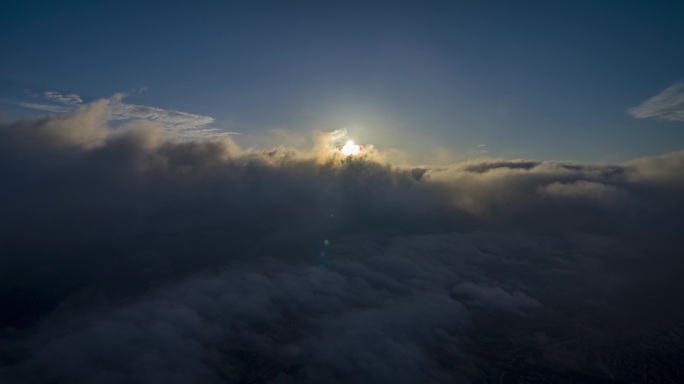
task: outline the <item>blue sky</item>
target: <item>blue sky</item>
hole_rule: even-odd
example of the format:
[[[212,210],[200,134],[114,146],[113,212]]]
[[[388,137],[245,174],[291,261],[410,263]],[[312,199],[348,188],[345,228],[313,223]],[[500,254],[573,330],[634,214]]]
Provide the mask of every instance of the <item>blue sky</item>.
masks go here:
[[[20,1],[3,3],[0,9],[0,110],[11,119],[62,110],[122,92],[129,96],[111,103],[117,117],[154,119],[168,125],[207,132],[240,132],[233,138],[242,145],[276,145],[282,136],[273,136],[274,129],[296,138],[317,130],[328,131],[346,127],[356,142],[373,144],[380,149],[398,148],[408,153],[417,163],[483,156],[559,160],[617,162],[684,149],[684,89],[676,84],[684,79],[684,3],[680,1],[582,1],[562,2],[532,1],[358,2],[234,2]]]

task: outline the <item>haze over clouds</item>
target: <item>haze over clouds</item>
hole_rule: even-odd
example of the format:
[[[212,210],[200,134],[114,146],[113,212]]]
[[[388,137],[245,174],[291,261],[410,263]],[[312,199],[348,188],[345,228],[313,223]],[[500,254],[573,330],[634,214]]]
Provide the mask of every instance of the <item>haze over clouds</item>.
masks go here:
[[[523,160],[481,159],[437,167],[398,167],[384,160],[382,151],[368,145],[359,157],[343,157],[339,152],[340,132],[321,134],[309,151],[280,147],[268,150],[242,149],[227,137],[177,140],[171,129],[209,126],[212,118],[125,104],[115,98],[85,104],[77,95],[45,94],[70,110],[65,114],[16,121],[0,127],[0,173],[5,178],[0,193],[0,380],[9,383],[185,383],[189,382],[288,383],[422,383],[484,382],[516,374],[519,380],[543,377],[545,382],[630,382],[644,371],[671,382],[682,379],[682,292],[679,272],[684,268],[681,218],[684,213],[684,150],[614,165]],[[622,365],[626,353],[634,354],[634,365]],[[649,371],[650,358],[659,360],[658,372]]]

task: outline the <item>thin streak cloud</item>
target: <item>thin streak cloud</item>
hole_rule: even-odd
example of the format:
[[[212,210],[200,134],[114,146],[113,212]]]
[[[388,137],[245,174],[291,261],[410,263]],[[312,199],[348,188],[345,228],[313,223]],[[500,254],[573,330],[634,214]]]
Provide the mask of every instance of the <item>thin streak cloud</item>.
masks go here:
[[[68,112],[73,109],[59,105],[49,104],[32,103],[26,102],[15,102],[14,104],[24,108],[42,111],[56,113],[64,113]]]
[[[637,118],[648,118],[655,117],[673,121],[684,121],[684,81],[676,83],[650,98],[639,105],[628,110],[629,114]]]
[[[111,119],[122,122],[145,121],[156,123],[165,128],[186,137],[216,137],[224,135],[235,134],[234,132],[224,132],[216,128],[209,127],[216,122],[213,117],[172,110],[164,109],[150,106],[129,104],[122,101],[127,95],[123,93],[119,93],[107,99],[106,107],[111,115]],[[86,104],[78,94],[64,94],[54,91],[46,91],[40,94],[25,89],[24,93],[34,98],[38,98],[54,103],[50,104],[29,102],[14,102],[15,105],[30,109],[61,114],[70,112]]]

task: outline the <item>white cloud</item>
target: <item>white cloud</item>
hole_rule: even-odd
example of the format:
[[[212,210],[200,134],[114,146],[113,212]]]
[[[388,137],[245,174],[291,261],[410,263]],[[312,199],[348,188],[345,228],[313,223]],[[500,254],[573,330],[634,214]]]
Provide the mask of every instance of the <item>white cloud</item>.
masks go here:
[[[673,121],[684,121],[684,81],[681,81],[671,86],[645,101],[641,104],[628,110],[629,114],[637,118],[644,118],[657,117]]]
[[[49,100],[63,104],[70,105],[75,105],[84,103],[80,96],[76,94],[72,94],[62,95],[61,93],[54,91],[47,91],[43,93],[43,97]]]
[[[207,127],[216,121],[213,117],[166,109],[149,106],[124,103],[123,99],[128,95],[124,93],[118,93],[108,99],[106,106],[110,113],[113,120],[126,121],[144,120],[160,124],[165,128],[185,136],[196,137],[216,137],[234,133],[223,132],[219,129]],[[42,99],[55,104],[24,102],[15,102],[13,103],[25,108],[54,113],[65,113],[73,111],[85,103],[79,94],[65,94],[55,91],[46,91],[41,94],[24,89],[24,93],[32,97]],[[143,92],[144,88],[135,92]]]
[[[171,110],[148,106],[124,103],[116,97],[109,100],[108,107],[111,112],[114,119],[121,120],[131,120],[142,119],[160,123],[169,128],[181,130],[195,130],[211,124],[215,121],[212,117]]]
[[[70,111],[70,109],[63,106],[54,105],[23,102],[16,102],[15,104],[22,107],[30,109],[39,110],[48,112],[59,113],[64,113]]]

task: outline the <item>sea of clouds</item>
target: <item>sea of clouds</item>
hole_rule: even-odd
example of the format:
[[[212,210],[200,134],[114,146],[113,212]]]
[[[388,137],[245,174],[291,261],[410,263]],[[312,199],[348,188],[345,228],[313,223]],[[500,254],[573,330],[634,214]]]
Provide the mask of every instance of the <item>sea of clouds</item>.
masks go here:
[[[357,157],[345,158],[329,143],[338,133],[322,134],[308,151],[281,147],[270,150],[242,149],[228,138],[177,140],[156,123],[132,121],[112,129],[106,101],[97,101],[65,114],[4,123],[0,134],[0,383],[445,383],[538,378],[544,382],[634,382],[650,372],[673,382],[684,377],[678,362],[683,360],[684,272],[684,151],[639,159],[618,165],[484,159],[437,167],[395,167],[371,147]],[[653,355],[660,365],[649,369]]]

